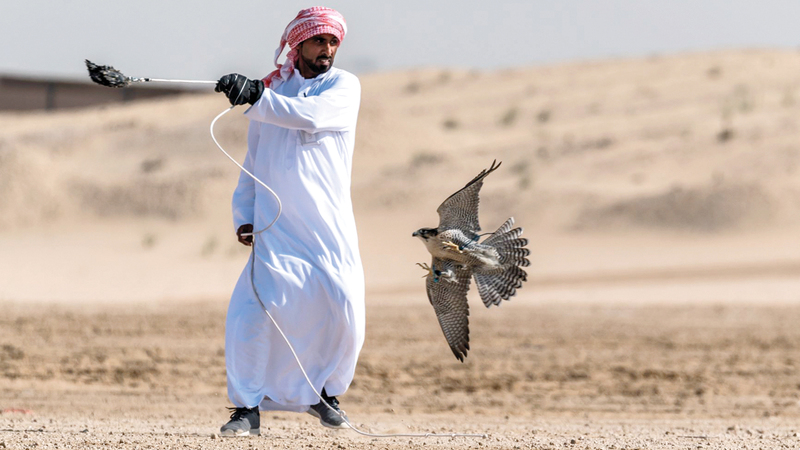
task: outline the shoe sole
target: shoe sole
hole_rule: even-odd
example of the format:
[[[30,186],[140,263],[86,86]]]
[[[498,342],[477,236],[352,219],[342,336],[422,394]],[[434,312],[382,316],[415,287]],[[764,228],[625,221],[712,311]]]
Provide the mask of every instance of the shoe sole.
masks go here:
[[[227,430],[220,432],[220,436],[225,437],[239,437],[256,436],[260,436],[260,429],[252,429],[248,431],[243,430],[237,431],[231,430]]]
[[[346,422],[343,422],[339,425],[334,425],[326,422],[322,420],[321,416],[313,409],[308,409],[307,413],[320,420],[320,424],[327,428],[332,429],[345,429],[349,428]]]

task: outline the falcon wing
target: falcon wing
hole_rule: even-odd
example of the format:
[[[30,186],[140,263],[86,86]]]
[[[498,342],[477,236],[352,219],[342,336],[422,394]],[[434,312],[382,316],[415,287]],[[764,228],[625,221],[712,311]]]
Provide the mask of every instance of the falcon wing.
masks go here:
[[[426,278],[426,288],[429,300],[433,306],[439,322],[446,339],[456,358],[463,362],[469,348],[468,308],[467,295],[470,283],[471,269],[459,269],[450,261],[433,258],[432,267],[435,271],[450,272],[452,276],[443,275],[437,276],[431,272]]]
[[[479,192],[482,186],[484,178],[499,167],[501,163],[497,163],[495,159],[490,168],[482,171],[463,188],[450,196],[438,207],[437,212],[440,216],[439,231],[443,231],[449,229],[459,229],[465,232],[469,236],[475,236],[481,229],[479,223],[478,211],[479,205]]]

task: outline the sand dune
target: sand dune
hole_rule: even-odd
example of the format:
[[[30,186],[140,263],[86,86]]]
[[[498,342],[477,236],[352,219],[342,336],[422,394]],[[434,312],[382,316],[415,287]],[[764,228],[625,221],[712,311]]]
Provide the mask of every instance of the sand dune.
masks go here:
[[[438,203],[497,158],[504,166],[485,184],[482,207],[482,225],[488,231],[513,214],[531,240],[534,253],[532,273],[582,277],[610,266],[617,271],[699,264],[749,265],[754,261],[798,261],[786,251],[800,246],[794,230],[800,219],[799,145],[800,87],[796,81],[800,58],[796,52],[741,51],[581,63],[493,72],[429,69],[362,77],[363,95],[355,162],[353,194],[370,289],[384,290],[403,287],[418,275],[413,263],[425,258],[424,250],[411,244],[410,231],[435,224]],[[208,134],[209,121],[226,106],[223,98],[211,94],[53,113],[3,114],[0,138],[0,243],[4,248],[0,269],[9,279],[0,285],[0,298],[68,299],[92,297],[97,300],[173,298],[226,295],[233,279],[211,275],[216,272],[236,276],[243,252],[231,237],[228,201],[238,172],[216,149]],[[216,132],[223,145],[239,159],[243,158],[245,121],[239,108],[219,121]],[[180,279],[215,280],[175,287],[165,271]],[[77,259],[85,262],[79,274],[59,262]],[[756,248],[759,241],[777,236],[783,245]],[[94,279],[116,277],[118,287],[96,285]],[[98,245],[112,240],[124,247]]]

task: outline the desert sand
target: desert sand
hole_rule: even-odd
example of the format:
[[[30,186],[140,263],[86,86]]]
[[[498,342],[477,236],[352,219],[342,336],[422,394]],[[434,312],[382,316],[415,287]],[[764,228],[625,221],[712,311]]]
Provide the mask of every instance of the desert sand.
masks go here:
[[[497,71],[466,71],[435,68],[364,76],[352,189],[367,280],[367,337],[353,385],[340,400],[354,424],[374,433],[479,433],[487,438],[374,438],[323,429],[310,415],[262,413],[262,437],[223,440],[215,434],[227,418],[223,337],[227,299],[249,253],[234,238],[228,203],[239,172],[216,148],[208,133],[210,121],[227,106],[222,96],[207,94],[53,113],[0,114],[0,448],[800,448],[800,190],[800,52],[745,50],[575,63]],[[532,253],[528,282],[513,300],[487,310],[471,290],[471,349],[465,364],[452,357],[426,298],[418,262],[428,261],[427,253],[410,232],[437,223],[436,206],[495,159],[504,163],[483,185],[481,224],[489,232],[511,215],[524,230]],[[242,160],[246,122],[239,107],[220,119],[214,131],[224,147]]]

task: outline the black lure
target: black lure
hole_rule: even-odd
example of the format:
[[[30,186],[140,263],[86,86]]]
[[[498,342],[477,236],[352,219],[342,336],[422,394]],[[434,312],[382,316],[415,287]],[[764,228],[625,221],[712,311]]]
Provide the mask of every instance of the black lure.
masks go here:
[[[124,75],[118,70],[111,66],[97,65],[87,59],[85,61],[91,80],[101,85],[116,88],[124,88],[131,84],[131,78]]]

